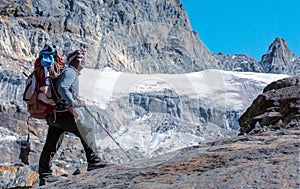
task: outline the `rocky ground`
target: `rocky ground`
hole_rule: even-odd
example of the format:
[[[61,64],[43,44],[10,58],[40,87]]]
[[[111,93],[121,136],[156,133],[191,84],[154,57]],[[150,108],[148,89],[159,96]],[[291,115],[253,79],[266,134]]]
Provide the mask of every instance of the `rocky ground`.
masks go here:
[[[76,176],[62,177],[60,181],[48,185],[42,188],[148,188],[300,188],[300,163],[299,159],[300,151],[300,129],[297,127],[292,129],[285,129],[235,137],[230,139],[216,141],[187,148],[160,156],[152,159],[144,160],[138,160],[125,164],[112,165],[106,168],[89,172],[82,170],[82,174]],[[25,184],[32,186],[35,177],[35,174],[30,177],[19,177],[19,180],[24,180],[18,184]],[[1,168],[3,175],[14,172],[15,176],[19,175],[15,171],[21,168],[12,171]]]
[[[113,165],[109,167],[89,172],[53,183],[44,188],[115,188],[300,188],[300,164],[299,160],[300,148],[300,132],[299,128],[269,132],[252,135],[244,135],[229,139],[212,142],[197,146],[190,147],[148,160],[133,161],[127,164]]]

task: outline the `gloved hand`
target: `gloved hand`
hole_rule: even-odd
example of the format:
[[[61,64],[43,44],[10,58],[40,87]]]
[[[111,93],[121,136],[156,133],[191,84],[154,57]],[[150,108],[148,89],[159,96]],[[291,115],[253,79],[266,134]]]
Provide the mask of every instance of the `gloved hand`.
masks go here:
[[[86,106],[85,101],[81,100],[78,100],[78,103],[80,107],[82,107]]]
[[[73,109],[74,108],[77,108],[86,106],[85,101],[81,100],[77,100],[77,103],[76,104],[72,104]]]

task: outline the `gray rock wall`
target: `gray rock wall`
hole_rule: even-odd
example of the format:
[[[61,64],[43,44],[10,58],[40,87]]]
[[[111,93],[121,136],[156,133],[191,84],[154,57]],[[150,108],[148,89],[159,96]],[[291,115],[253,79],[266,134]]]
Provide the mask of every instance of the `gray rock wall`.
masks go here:
[[[166,0],[154,1],[60,1],[56,0],[48,1],[27,0],[27,1],[2,2],[0,5],[1,11],[0,56],[5,59],[1,64],[7,65],[16,64],[18,67],[28,69],[45,43],[52,43],[56,45],[63,55],[76,48],[84,48],[87,52],[87,66],[90,68],[101,68],[104,66],[109,66],[116,70],[135,73],[178,73],[202,70],[206,68],[215,68],[216,61],[199,40],[197,35],[192,30],[185,12],[182,5],[179,1],[168,1]]]

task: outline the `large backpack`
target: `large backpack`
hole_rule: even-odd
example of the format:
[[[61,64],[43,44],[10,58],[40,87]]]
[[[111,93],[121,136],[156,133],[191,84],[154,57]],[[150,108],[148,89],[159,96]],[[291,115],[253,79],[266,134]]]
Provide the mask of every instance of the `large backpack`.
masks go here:
[[[27,77],[25,90],[23,94],[23,99],[27,105],[27,109],[31,117],[39,119],[44,119],[50,114],[54,112],[57,108],[56,104],[59,100],[59,97],[55,88],[56,82],[58,82],[58,78],[61,72],[64,67],[64,62],[62,56],[56,51],[55,46],[46,45],[40,53],[39,58],[36,59],[34,66],[34,71]]]

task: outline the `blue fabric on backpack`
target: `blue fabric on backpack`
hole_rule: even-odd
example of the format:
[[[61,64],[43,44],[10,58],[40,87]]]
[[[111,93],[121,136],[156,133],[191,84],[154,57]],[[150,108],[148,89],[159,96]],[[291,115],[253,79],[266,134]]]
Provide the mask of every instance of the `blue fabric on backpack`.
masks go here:
[[[51,68],[53,63],[54,63],[54,56],[52,54],[45,53],[41,54],[42,57],[41,62],[42,66],[49,68]]]
[[[54,45],[45,45],[45,47],[41,50],[40,55],[45,54],[43,53],[51,54],[55,54],[56,50],[56,46]]]
[[[56,51],[56,46],[54,45],[45,45],[45,46],[41,51],[39,55],[41,58],[41,62],[42,66],[49,68],[51,68],[53,63],[54,63],[54,55]]]

